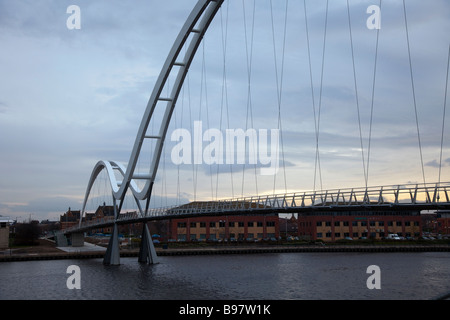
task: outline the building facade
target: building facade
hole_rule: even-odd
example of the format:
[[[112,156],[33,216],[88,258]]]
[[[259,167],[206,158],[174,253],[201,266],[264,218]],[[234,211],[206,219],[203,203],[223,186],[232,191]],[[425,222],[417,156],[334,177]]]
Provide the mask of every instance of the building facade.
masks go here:
[[[201,217],[178,219],[172,219],[170,222],[170,239],[180,241],[216,241],[220,240],[235,241],[241,241],[245,240],[250,241],[267,239],[279,237],[279,222],[278,215],[272,215],[229,216],[221,216]]]
[[[9,239],[10,229],[10,225],[12,221],[9,218],[0,216],[0,249],[7,249],[9,246]]]
[[[395,233],[402,237],[412,237],[416,238],[422,236],[421,219],[420,212],[416,211],[387,211],[371,212],[316,212],[313,214],[298,214],[298,224],[299,236],[305,239],[313,240],[334,241],[347,238],[358,239],[364,238],[371,239],[382,239],[391,234]]]
[[[438,211],[437,214],[437,228],[436,232],[443,235],[449,235],[450,233],[450,211]]]
[[[60,217],[60,223],[61,229],[66,229],[75,226],[79,223],[80,217],[80,210],[77,211],[71,210],[70,206],[68,210],[68,211],[62,215]]]

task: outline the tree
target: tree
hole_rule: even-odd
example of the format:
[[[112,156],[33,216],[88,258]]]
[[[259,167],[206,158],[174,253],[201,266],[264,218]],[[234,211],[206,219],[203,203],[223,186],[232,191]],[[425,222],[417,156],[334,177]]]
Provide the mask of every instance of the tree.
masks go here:
[[[17,245],[34,245],[38,244],[37,240],[39,236],[40,232],[39,230],[39,226],[37,222],[32,221],[32,222],[17,224],[15,228],[15,233],[14,244]]]

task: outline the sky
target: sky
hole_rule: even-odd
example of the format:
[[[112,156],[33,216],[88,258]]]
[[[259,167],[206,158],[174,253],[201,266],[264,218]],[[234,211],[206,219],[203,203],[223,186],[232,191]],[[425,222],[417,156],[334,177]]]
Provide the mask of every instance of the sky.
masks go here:
[[[325,30],[326,0],[299,0],[230,0],[225,2],[211,25],[195,58],[172,119],[154,190],[153,205],[171,205],[185,201],[320,189],[359,187],[365,186],[364,171],[368,171],[368,186],[423,183],[422,162],[427,182],[437,182],[440,162],[442,182],[450,180],[450,110],[443,118],[447,63],[450,40],[450,3],[446,0],[406,0],[406,8],[411,60],[410,65],[402,0],[383,1],[380,13],[380,29],[369,29],[367,7],[380,4],[378,0],[350,0],[351,39],[346,1],[330,1]],[[196,0],[132,0],[128,1],[106,0],[0,0],[0,214],[17,219],[56,220],[70,208],[80,210],[91,172],[98,160],[113,160],[127,164],[146,105],[167,55],[181,27],[195,4]],[[225,129],[281,130],[282,139],[279,171],[275,176],[261,176],[253,165],[175,165],[170,155],[177,142],[169,139],[178,127],[192,132],[195,121],[202,121],[203,129],[214,128],[225,134]],[[71,4],[79,7],[80,29],[69,28],[73,12],[66,12]],[[316,145],[319,145],[321,180],[316,176]],[[372,122],[370,158],[368,154],[370,118]],[[100,177],[98,191],[109,186]],[[441,161],[440,153],[443,122],[444,136]],[[375,55],[378,35],[378,46],[374,87]],[[419,127],[422,159],[420,153],[417,127]],[[318,140],[314,125],[320,126]],[[320,105],[320,123],[316,119]],[[308,26],[306,30],[304,2]]]

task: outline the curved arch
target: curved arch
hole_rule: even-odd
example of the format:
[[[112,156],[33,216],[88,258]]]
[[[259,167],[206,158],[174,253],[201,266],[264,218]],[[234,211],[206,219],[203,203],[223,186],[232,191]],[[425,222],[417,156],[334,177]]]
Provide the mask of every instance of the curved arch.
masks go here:
[[[106,170],[113,193],[117,193],[123,181],[118,181],[113,170],[117,170],[123,177],[125,176],[126,168],[120,163],[113,161],[108,161],[100,160],[95,166],[91,174],[88,184],[82,208],[82,212],[84,212],[91,190],[97,178],[101,171]],[[133,192],[133,194],[141,192],[136,183],[136,182],[132,180],[129,186]]]
[[[114,199],[123,201],[128,188],[130,188],[136,201],[141,200],[147,200],[147,210],[161,155],[167,131],[178,97],[192,61],[207,29],[218,11],[224,0],[199,0],[191,12],[178,35],[160,73],[149,100],[141,122],[128,164],[126,168],[117,162],[113,161],[99,161],[93,169],[87,188],[83,204],[82,214],[84,214],[85,207],[92,187],[97,177],[102,170],[106,168],[110,182]],[[135,171],[143,143],[146,139],[157,139],[153,152],[153,156],[148,173],[136,175]],[[158,136],[145,136],[157,104],[159,101],[167,102]],[[172,73],[174,66],[177,66],[176,79],[169,97],[162,97],[161,94],[168,78]],[[139,189],[133,179],[145,180],[144,188]],[[116,168],[124,178],[121,182],[117,181],[114,172]],[[187,44],[187,49],[183,58],[180,53]]]

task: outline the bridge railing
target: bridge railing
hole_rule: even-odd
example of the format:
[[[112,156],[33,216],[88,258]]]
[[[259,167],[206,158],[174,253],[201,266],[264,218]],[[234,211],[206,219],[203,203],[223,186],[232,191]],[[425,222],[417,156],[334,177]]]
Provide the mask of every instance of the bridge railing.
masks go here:
[[[319,207],[371,206],[384,205],[394,206],[395,205],[410,205],[450,203],[450,183],[441,183],[439,184],[432,184],[420,185],[416,184],[404,185],[383,186],[366,188],[356,188],[325,190],[284,194],[249,197],[202,202],[196,202],[185,205],[172,208],[166,211],[171,214],[207,213],[230,211],[248,211],[264,209],[275,209],[296,208]]]
[[[366,188],[350,188],[325,190],[272,195],[267,195],[208,201],[198,201],[182,205],[168,207],[149,209],[147,213],[143,215],[133,212],[122,214],[115,221],[113,217],[107,217],[84,222],[79,226],[63,230],[67,233],[73,232],[77,230],[86,229],[109,225],[115,222],[122,223],[130,223],[158,217],[175,218],[179,216],[209,214],[217,214],[235,212],[265,211],[270,210],[275,211],[289,209],[314,209],[327,208],[364,207],[385,206],[389,207],[398,206],[429,206],[450,205],[450,182],[435,184],[415,184],[382,186]]]

